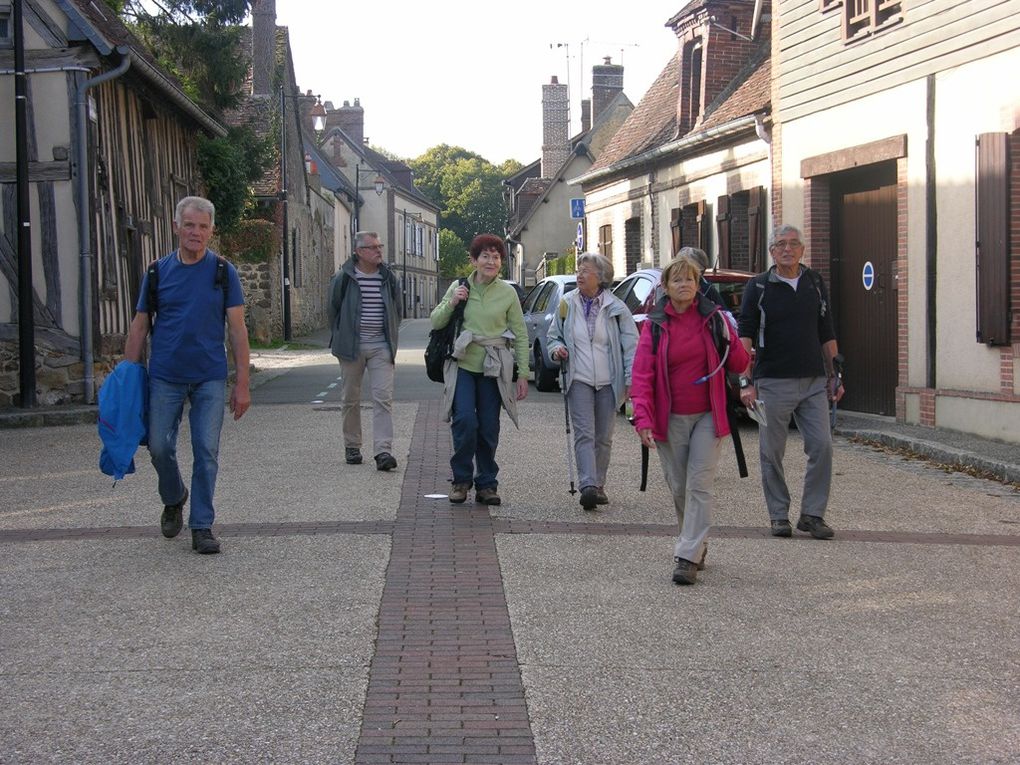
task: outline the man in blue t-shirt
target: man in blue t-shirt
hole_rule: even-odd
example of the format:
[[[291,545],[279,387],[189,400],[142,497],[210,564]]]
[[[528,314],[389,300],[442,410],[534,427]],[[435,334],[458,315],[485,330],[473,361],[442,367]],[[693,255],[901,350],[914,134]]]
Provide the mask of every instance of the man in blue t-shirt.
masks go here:
[[[250,407],[248,335],[244,320],[244,299],[236,268],[207,248],[214,230],[215,206],[202,197],[185,197],[176,205],[174,229],[179,238],[179,249],[156,262],[146,273],[125,347],[125,359],[139,362],[150,327],[148,448],[164,506],[160,529],[166,538],[177,537],[183,526],[182,510],[189,497],[177,464],[176,441],[185,402],[190,402],[189,420],[193,454],[189,524],[192,534],[192,548],[201,554],[218,553],[221,545],[211,532],[214,519],[213,499],[218,468],[218,452],[226,395],[227,362],[224,342],[225,320],[237,376],[228,404],[236,421]],[[154,290],[149,284],[155,276]]]

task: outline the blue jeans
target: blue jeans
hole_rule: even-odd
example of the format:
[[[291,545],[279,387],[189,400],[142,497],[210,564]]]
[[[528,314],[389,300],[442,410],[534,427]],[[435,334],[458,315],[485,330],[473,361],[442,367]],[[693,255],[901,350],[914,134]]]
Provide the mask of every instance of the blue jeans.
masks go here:
[[[150,378],[148,449],[152,463],[158,475],[158,490],[164,506],[182,501],[185,491],[177,460],[177,438],[185,401],[190,400],[189,420],[193,456],[189,524],[190,529],[212,528],[214,520],[213,498],[218,469],[218,451],[226,397],[225,380],[213,380],[202,383],[176,383]]]
[[[453,454],[450,461],[454,484],[474,484],[476,489],[497,488],[498,465],[495,460],[495,452],[499,441],[501,400],[497,379],[468,371],[458,367],[456,384],[451,415]]]

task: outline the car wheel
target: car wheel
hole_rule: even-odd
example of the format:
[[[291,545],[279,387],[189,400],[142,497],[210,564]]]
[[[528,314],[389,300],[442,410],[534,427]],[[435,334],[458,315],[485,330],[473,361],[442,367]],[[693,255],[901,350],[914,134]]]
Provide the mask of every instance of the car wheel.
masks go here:
[[[534,349],[535,364],[534,365],[536,390],[543,392],[553,392],[559,389],[557,378],[557,369],[546,365],[540,344],[536,342]]]

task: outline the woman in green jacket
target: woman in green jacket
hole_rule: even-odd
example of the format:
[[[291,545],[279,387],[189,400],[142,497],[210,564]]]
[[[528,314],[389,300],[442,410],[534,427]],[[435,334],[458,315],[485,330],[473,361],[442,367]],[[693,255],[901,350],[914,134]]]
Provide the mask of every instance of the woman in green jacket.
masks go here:
[[[432,326],[437,329],[447,326],[456,305],[466,300],[462,327],[455,342],[453,356],[444,370],[444,400],[446,419],[452,423],[453,454],[450,461],[453,477],[449,500],[454,503],[464,503],[473,484],[476,502],[488,505],[500,505],[497,476],[499,468],[495,460],[500,430],[500,407],[505,408],[516,426],[517,422],[516,402],[527,397],[529,372],[527,334],[519,299],[513,287],[499,278],[505,253],[503,241],[490,233],[474,237],[468,254],[474,269],[464,286],[455,281],[431,315]]]

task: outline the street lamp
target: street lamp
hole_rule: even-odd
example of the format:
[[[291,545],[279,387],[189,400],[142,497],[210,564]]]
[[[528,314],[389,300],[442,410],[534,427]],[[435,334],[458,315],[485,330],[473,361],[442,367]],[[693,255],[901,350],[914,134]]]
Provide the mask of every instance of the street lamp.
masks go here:
[[[381,196],[385,188],[385,180],[381,175],[377,174],[372,186],[362,188],[360,180],[360,163],[356,163],[355,168],[355,196],[354,201],[355,207],[354,216],[352,220],[352,238],[360,229],[360,190],[374,190],[377,195]]]

